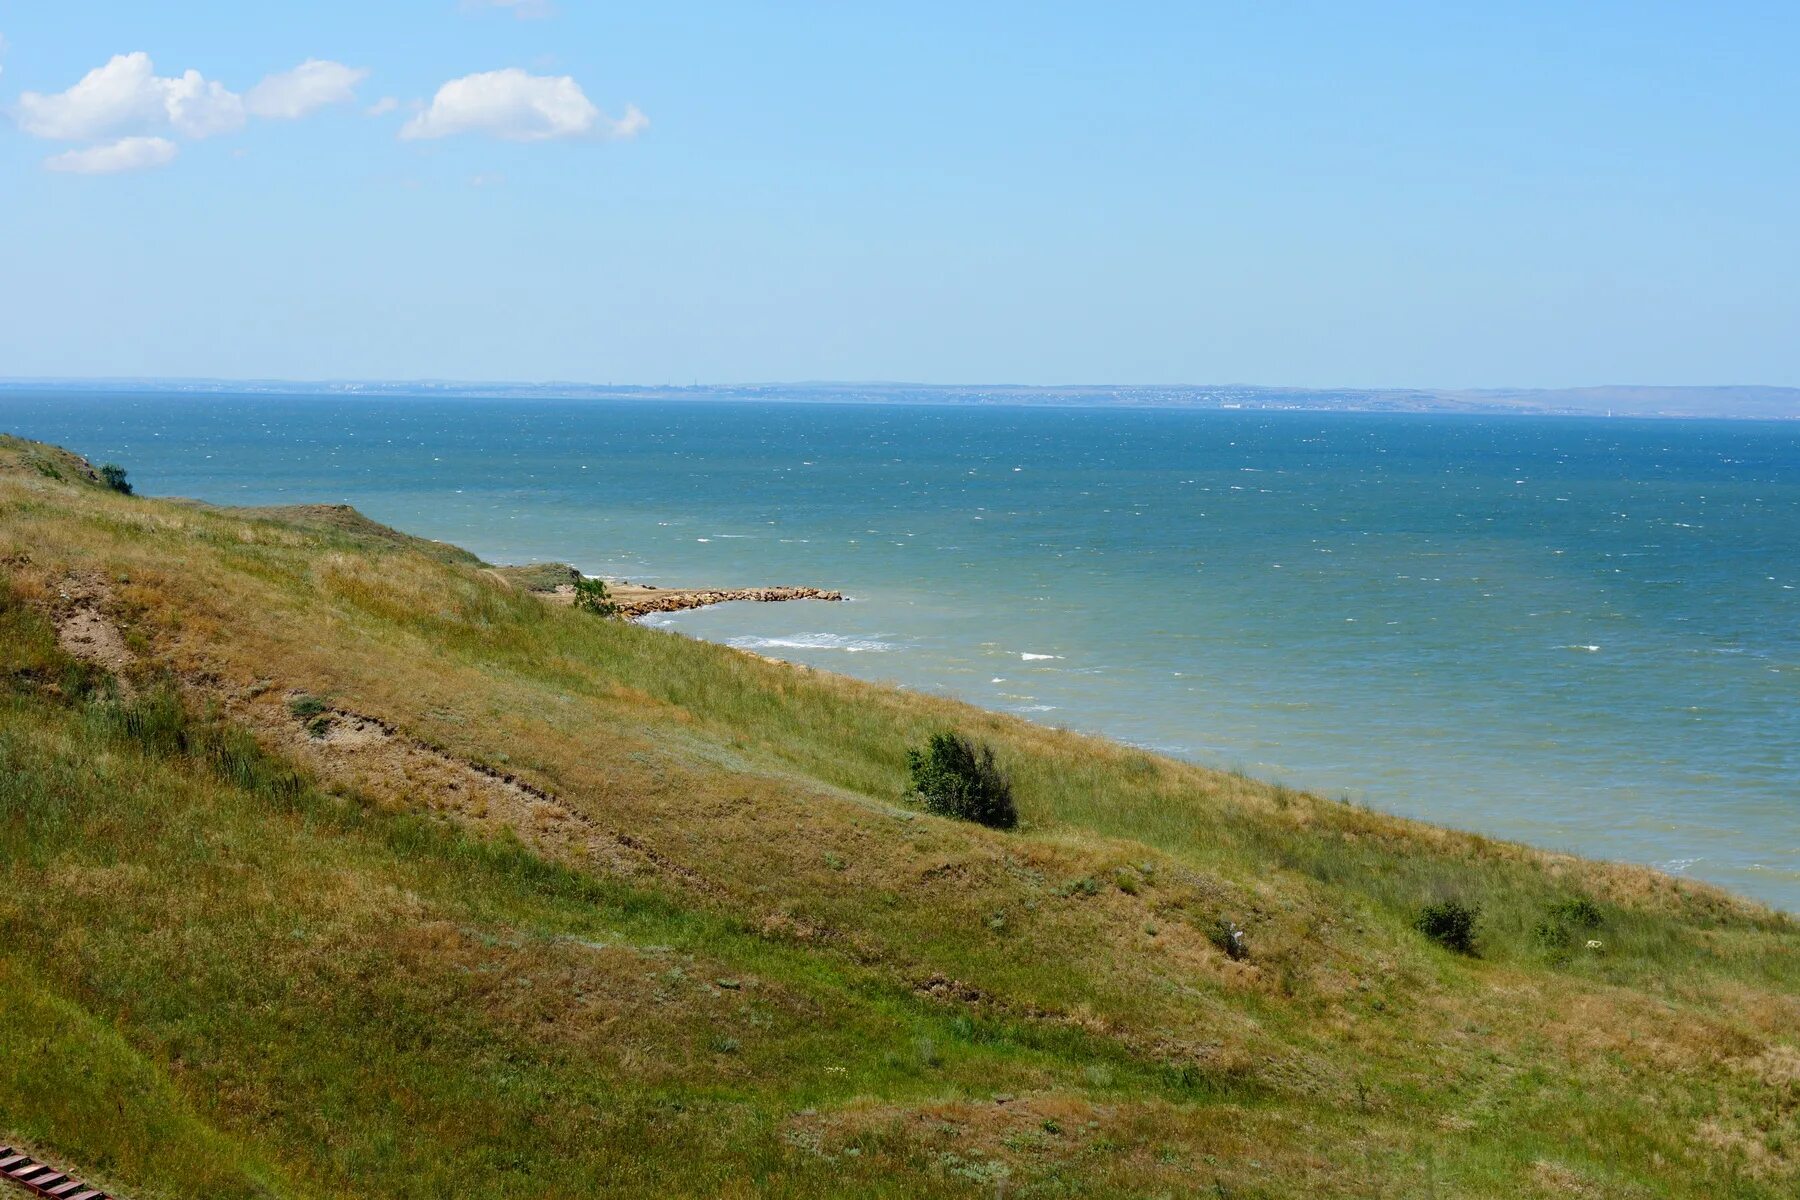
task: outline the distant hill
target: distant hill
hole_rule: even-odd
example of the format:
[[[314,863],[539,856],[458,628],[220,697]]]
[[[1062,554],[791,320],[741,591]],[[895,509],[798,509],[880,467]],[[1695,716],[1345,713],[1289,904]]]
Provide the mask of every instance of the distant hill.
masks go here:
[[[1627,385],[1556,389],[1291,388],[1254,385],[1090,385],[1034,386],[1003,384],[942,385],[895,382],[819,382],[643,386],[569,382],[327,381],[174,379],[0,379],[0,392],[29,390],[251,394],[403,396],[415,395],[511,398],[678,399],[958,405],[1016,405],[1369,412],[1456,412],[1498,415],[1511,414],[1738,419],[1800,419],[1800,388],[1745,385],[1676,387]]]

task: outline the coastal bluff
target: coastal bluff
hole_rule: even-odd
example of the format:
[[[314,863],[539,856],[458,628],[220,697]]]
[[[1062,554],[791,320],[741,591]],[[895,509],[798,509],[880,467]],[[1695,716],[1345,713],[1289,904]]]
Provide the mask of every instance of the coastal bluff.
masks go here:
[[[776,602],[796,600],[843,601],[842,591],[806,586],[774,586],[739,588],[663,588],[652,585],[608,581],[608,595],[618,606],[621,617],[633,619],[656,613],[682,611],[735,601]],[[575,567],[555,563],[493,568],[495,573],[510,583],[539,594],[553,603],[572,604],[575,592],[574,581],[581,576]]]
[[[31,1052],[0,1059],[0,1141],[14,1146],[11,1176],[41,1181],[40,1164],[123,1195],[267,1198],[781,1194],[878,1200],[1157,1196],[1793,1200],[1800,1180],[1800,928],[1791,916],[1695,880],[1434,826],[1054,726],[546,602],[572,567],[505,568],[324,505],[238,510],[122,493],[74,454],[0,435],[0,1031]],[[912,763],[948,732],[1007,777],[1018,821],[1004,830],[935,811],[920,799]]]

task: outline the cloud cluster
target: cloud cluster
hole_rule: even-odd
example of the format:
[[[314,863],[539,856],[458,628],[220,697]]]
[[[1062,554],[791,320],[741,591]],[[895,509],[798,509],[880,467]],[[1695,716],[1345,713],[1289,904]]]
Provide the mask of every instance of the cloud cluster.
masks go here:
[[[45,139],[90,144],[48,157],[43,164],[52,171],[95,174],[139,170],[166,165],[179,155],[179,139],[199,139],[241,130],[250,119],[295,120],[332,105],[355,103],[357,88],[370,72],[330,60],[308,59],[290,70],[270,74],[241,95],[191,69],[178,76],[159,76],[148,53],[118,54],[60,93],[23,92],[14,109],[14,119],[23,133]],[[364,111],[377,117],[406,108],[414,114],[398,129],[401,140],[420,140],[470,133],[516,142],[631,139],[649,127],[648,117],[632,104],[615,120],[593,104],[573,77],[534,75],[518,67],[465,75],[442,84],[429,103],[384,97]]]
[[[102,143],[45,159],[50,170],[90,173],[106,173],[167,165],[179,151],[171,137],[199,139],[240,130],[250,117],[294,119],[331,104],[354,100],[354,87],[368,72],[328,61],[309,60],[290,71],[270,75],[242,96],[190,69],[177,77],[158,76],[149,55],[141,51],[115,56],[62,93],[23,92],[16,105],[16,122],[23,132],[43,139]]]
[[[200,138],[241,128],[246,118],[242,98],[191,69],[178,77],[157,77],[149,55],[138,52],[113,57],[108,63],[93,70],[64,92],[51,94],[24,92],[18,102],[18,125],[28,135],[57,140],[88,140],[115,135],[173,132],[187,137]]]
[[[427,139],[465,133],[480,133],[511,141],[540,141],[563,138],[632,138],[649,126],[648,118],[634,105],[628,105],[623,116],[615,120],[604,115],[588,98],[573,78],[566,76],[536,76],[517,68],[472,74],[444,83],[426,108],[401,127],[401,139]]]

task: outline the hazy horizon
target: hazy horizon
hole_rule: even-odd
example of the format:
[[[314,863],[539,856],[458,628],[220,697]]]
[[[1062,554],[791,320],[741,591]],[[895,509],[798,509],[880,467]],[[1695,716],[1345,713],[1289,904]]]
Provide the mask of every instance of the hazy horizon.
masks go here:
[[[1756,420],[1800,420],[1800,389],[1749,385],[1687,386],[1621,385],[1556,389],[1302,388],[1252,384],[1086,384],[938,383],[889,381],[821,381],[661,384],[571,381],[146,378],[141,377],[0,379],[0,393],[71,392],[244,396],[331,395],[474,397],[528,399],[638,399],[671,398],[877,404],[921,404],[1385,412]]]

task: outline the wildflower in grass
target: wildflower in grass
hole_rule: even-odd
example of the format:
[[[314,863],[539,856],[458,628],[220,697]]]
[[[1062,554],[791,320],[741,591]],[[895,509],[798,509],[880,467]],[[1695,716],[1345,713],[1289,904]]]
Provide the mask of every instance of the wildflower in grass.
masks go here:
[[[1587,949],[1591,951],[1600,951],[1603,947],[1601,941],[1596,939],[1589,939],[1586,943]]]

